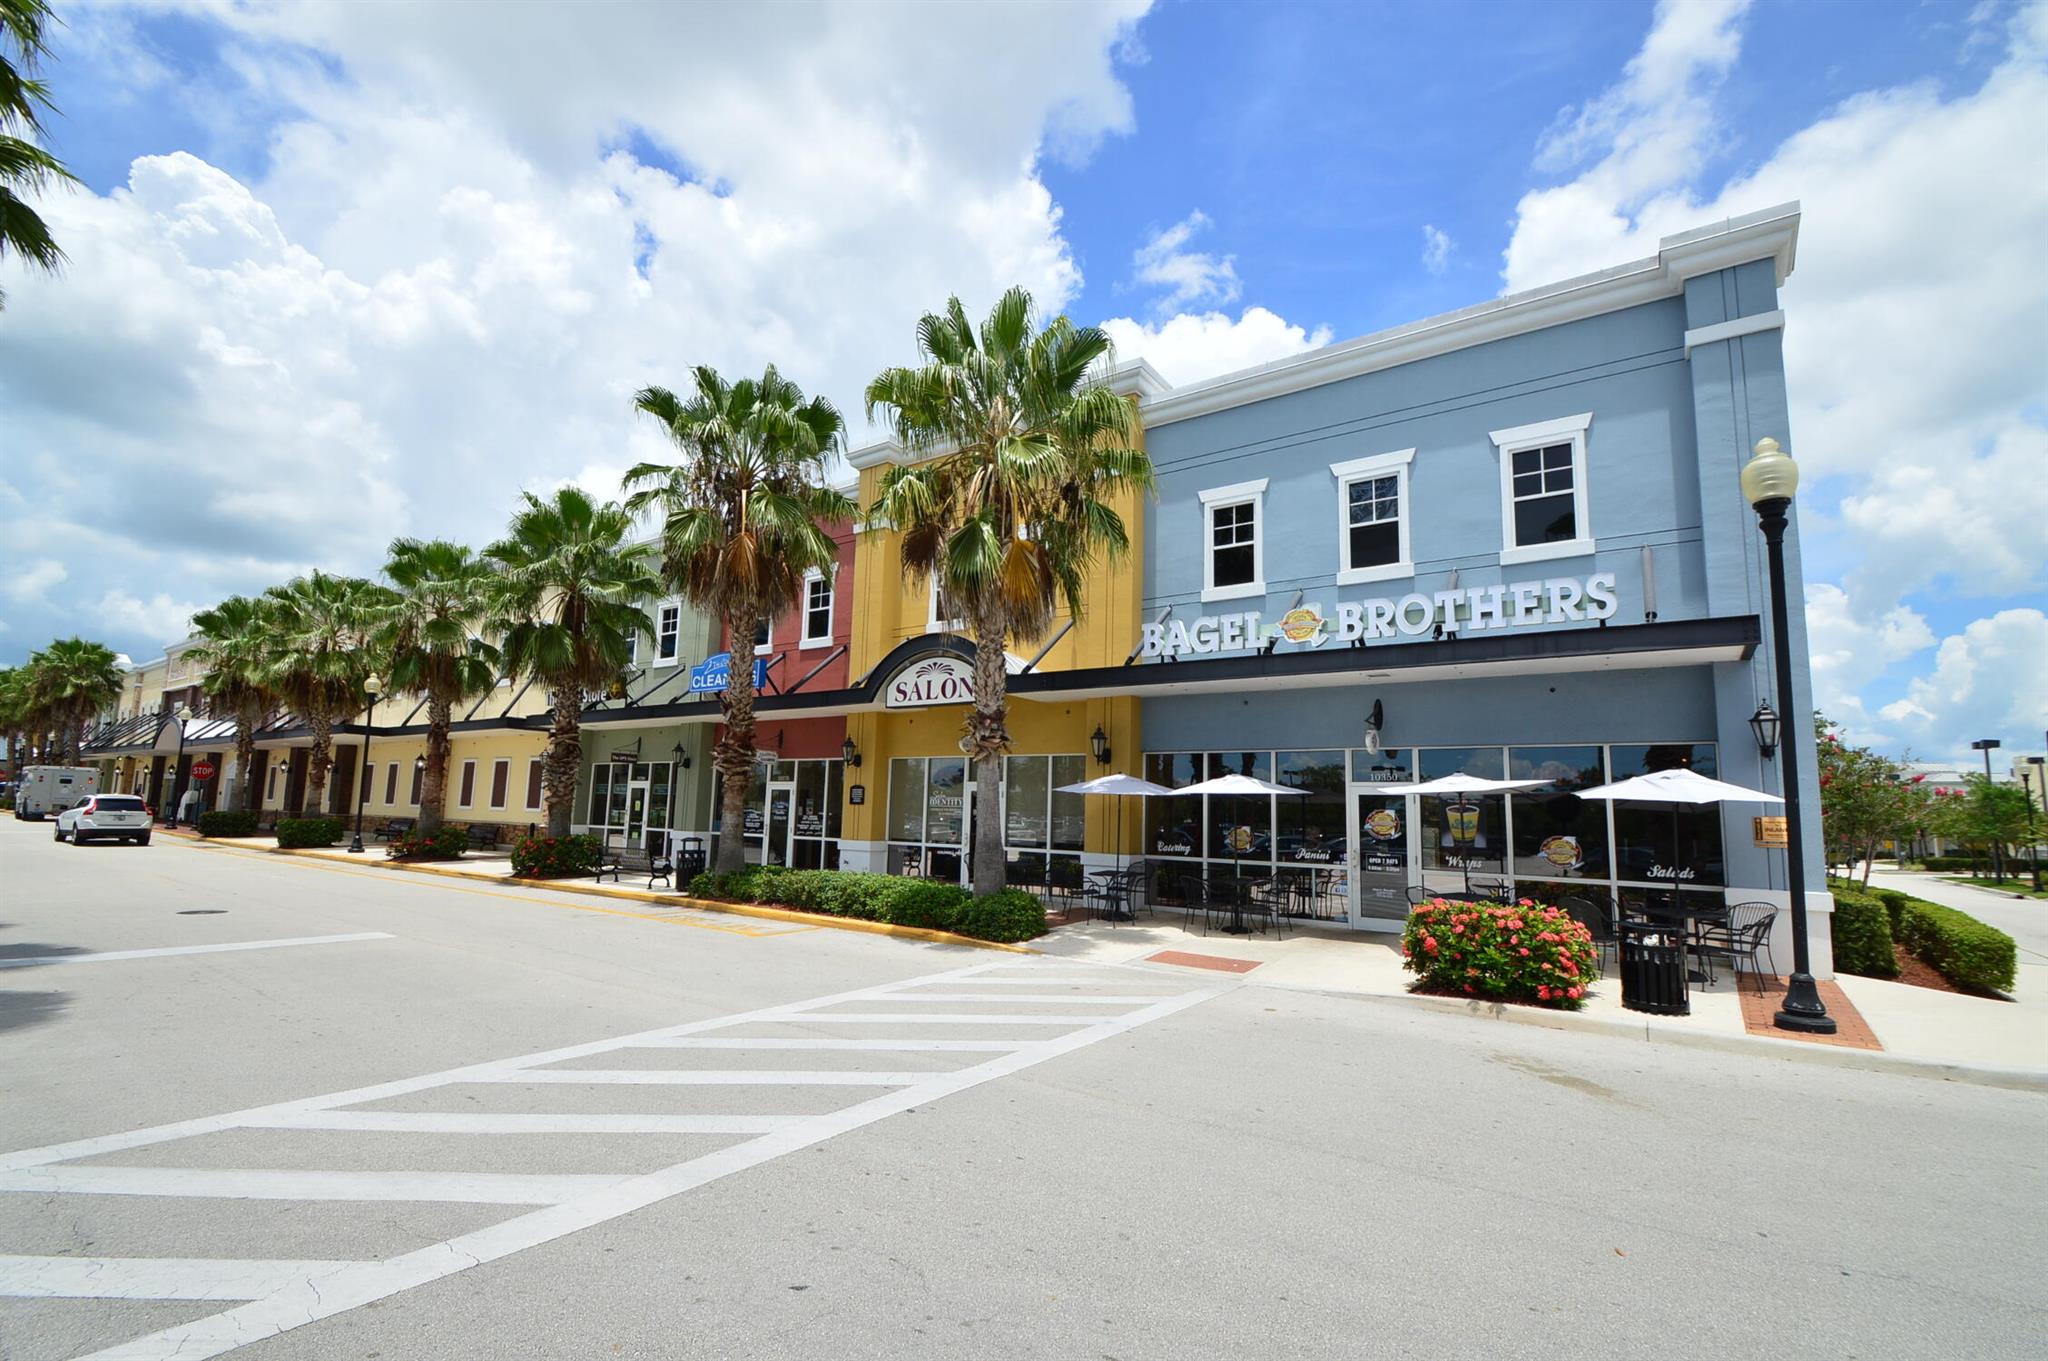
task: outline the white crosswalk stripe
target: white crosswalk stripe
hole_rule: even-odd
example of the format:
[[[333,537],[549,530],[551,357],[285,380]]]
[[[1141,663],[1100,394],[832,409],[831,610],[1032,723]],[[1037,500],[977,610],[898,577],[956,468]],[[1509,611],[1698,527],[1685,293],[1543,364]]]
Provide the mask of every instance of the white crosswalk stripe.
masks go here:
[[[536,1207],[440,1243],[373,1261],[0,1256],[0,1298],[246,1301],[232,1308],[95,1352],[86,1361],[165,1361],[215,1356],[634,1211],[703,1184],[1161,1019],[1240,985],[1233,979],[1189,989],[1185,979],[1139,968],[1001,963],[945,973],[338,1093],[0,1155],[0,1193],[204,1197],[231,1200],[439,1201]],[[544,1173],[105,1165],[78,1161],[237,1131],[276,1131],[282,1137],[431,1139],[461,1150],[490,1147],[494,1136],[726,1136],[734,1141],[652,1172]],[[634,1088],[699,1088],[721,1105],[776,1088],[848,1088],[847,1104],[820,1114],[760,1114],[743,1110],[666,1114],[633,1111]],[[587,1112],[365,1110],[363,1105],[465,1084],[547,1086]],[[874,1068],[777,1070],[745,1056],[789,1053],[958,1056],[964,1065],[920,1071]],[[730,1054],[736,1067],[644,1068],[630,1063],[633,1051]],[[867,1037],[737,1034],[743,1027],[807,1028],[821,1025],[913,1030]],[[932,1026],[1030,1030],[1000,1038],[924,1038],[914,1030]],[[860,1006],[935,1003],[941,1011],[862,1011]],[[628,1060],[615,1067],[557,1067],[606,1055]],[[1055,1014],[1003,1009],[1014,1004],[1075,1007]],[[1052,984],[1096,991],[1045,993]],[[1006,992],[996,985],[1019,984],[1038,992]]]

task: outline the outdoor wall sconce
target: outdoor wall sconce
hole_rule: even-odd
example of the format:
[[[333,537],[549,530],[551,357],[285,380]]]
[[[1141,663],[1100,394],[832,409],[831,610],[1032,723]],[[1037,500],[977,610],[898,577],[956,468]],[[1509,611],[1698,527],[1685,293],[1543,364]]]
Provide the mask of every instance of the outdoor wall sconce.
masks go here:
[[[1773,757],[1780,737],[1781,719],[1766,700],[1761,702],[1748,722],[1753,733],[1761,756],[1767,760]]]
[[[427,764],[426,756],[422,755],[417,755],[413,764],[413,768],[416,773],[423,773]]]
[[[841,749],[843,761],[848,768],[859,768],[862,763],[862,757],[853,739],[849,736],[842,743]]]
[[[1365,721],[1364,749],[1370,754],[1376,754],[1379,750],[1380,734],[1384,725],[1384,711],[1382,702],[1376,699]]]
[[[1111,758],[1111,753],[1104,730],[1099,724],[1092,733],[1090,740],[1093,757],[1098,764],[1107,765]]]
[[[676,759],[679,768],[686,770],[690,769],[692,765],[692,758],[687,754],[684,746],[679,742],[672,747],[672,754]]]

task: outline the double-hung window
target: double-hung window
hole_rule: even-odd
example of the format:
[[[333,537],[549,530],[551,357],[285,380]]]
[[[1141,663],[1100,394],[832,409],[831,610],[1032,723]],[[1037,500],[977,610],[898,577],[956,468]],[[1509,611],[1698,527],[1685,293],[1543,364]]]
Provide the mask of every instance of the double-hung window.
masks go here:
[[[758,623],[754,634],[753,650],[756,655],[763,655],[772,651],[772,618],[765,616]]]
[[[1592,413],[1490,432],[1499,453],[1502,486],[1503,542],[1500,563],[1507,565],[1586,555],[1596,548],[1588,516],[1586,441]]]
[[[804,578],[800,638],[800,646],[807,649],[828,647],[832,641],[833,585],[832,578],[814,568]]]
[[[1414,572],[1410,541],[1409,467],[1416,451],[1412,448],[1329,465],[1337,484],[1340,565],[1336,580],[1341,585],[1413,576]]]
[[[658,607],[656,619],[655,660],[657,665],[673,665],[677,661],[679,644],[680,606],[675,602],[664,602]]]
[[[1204,601],[1226,600],[1264,595],[1263,556],[1263,499],[1268,479],[1260,479],[1202,491],[1199,495],[1204,517]]]

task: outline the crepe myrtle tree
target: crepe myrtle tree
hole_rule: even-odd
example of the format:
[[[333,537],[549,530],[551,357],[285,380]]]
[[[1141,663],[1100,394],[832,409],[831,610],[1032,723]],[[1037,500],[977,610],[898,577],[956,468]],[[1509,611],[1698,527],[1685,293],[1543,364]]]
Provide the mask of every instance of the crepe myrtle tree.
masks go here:
[[[506,671],[538,681],[549,693],[553,719],[543,769],[548,836],[569,835],[581,757],[580,718],[587,697],[606,693],[624,676],[632,640],[651,626],[639,603],[655,593],[660,585],[650,566],[651,549],[631,542],[633,517],[620,503],[599,503],[576,487],[563,487],[545,499],[526,492],[505,537],[483,552],[499,573],[492,595],[492,617]]]
[[[627,509],[659,515],[663,580],[670,589],[722,621],[734,658],[728,666],[729,683],[720,697],[725,723],[713,761],[722,781],[722,809],[716,868],[723,873],[743,866],[744,840],[732,830],[741,827],[756,747],[755,695],[751,643],[759,621],[779,615],[797,603],[806,571],[831,571],[838,549],[824,525],[853,518],[857,508],[850,498],[826,485],[826,461],[838,447],[844,423],[836,408],[822,398],[807,398],[771,365],[759,378],[727,382],[713,368],[694,368],[687,396],[653,386],[636,395],[636,408],[655,419],[681,455],[678,464],[640,463],[626,474]]]
[[[1154,484],[1135,407],[1100,380],[1113,361],[1112,341],[1100,328],[1075,326],[1064,314],[1039,327],[1029,292],[1013,287],[977,327],[957,297],[917,324],[921,365],[886,369],[865,390],[868,415],[882,414],[913,459],[885,471],[869,517],[900,532],[902,571],[917,585],[935,579],[949,615],[965,619],[975,641],[974,698],[959,745],[976,763],[977,807],[1000,808],[1001,757],[1009,751],[1005,654],[1009,640],[1036,641],[1048,630],[1062,604],[1078,618],[1086,571],[1099,553],[1119,557],[1129,546],[1127,529],[1111,502],[1116,494]],[[983,815],[975,827],[970,876],[977,895],[1005,886],[1001,819]]]
[[[433,833],[443,822],[454,705],[483,696],[498,684],[502,659],[497,648],[483,639],[499,578],[496,566],[467,547],[443,540],[425,541],[402,537],[391,542],[383,572],[395,589],[396,600],[385,617],[378,641],[389,657],[390,679],[397,690],[425,696],[428,717],[426,751],[417,821],[420,834]]]

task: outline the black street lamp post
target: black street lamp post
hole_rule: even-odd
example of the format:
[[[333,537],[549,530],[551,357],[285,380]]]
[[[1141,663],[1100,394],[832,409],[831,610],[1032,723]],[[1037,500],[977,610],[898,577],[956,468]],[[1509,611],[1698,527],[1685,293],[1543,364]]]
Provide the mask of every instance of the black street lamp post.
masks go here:
[[[1987,817],[1995,806],[1988,801],[1994,797],[1991,788],[1993,782],[1991,751],[2002,746],[2000,739],[1987,739],[1974,740],[1970,747],[1983,753],[1986,781]],[[2004,878],[2003,849],[2002,845],[1994,835],[1991,847],[1995,879],[2002,883]]]
[[[2022,769],[2021,774],[2023,789],[2027,795],[2028,838],[2033,891],[2038,894],[2043,891],[2039,853],[2039,840],[2035,831],[2034,809],[2037,797],[2048,804],[2048,758],[2034,756],[2026,758],[2025,765],[2031,768],[2032,780],[2028,780],[2028,770]]]
[[[1775,682],[1780,700],[1795,714],[1783,543],[1790,505],[1799,478],[1796,463],[1770,437],[1757,441],[1754,458],[1741,470],[1741,488],[1757,513],[1767,548]],[[1826,1010],[1811,972],[1805,885],[1805,870],[1797,754],[1800,734],[1796,731],[1779,747],[1787,832],[1787,871],[1795,967],[1784,999],[1772,1022],[1778,1028],[1806,1033],[1833,1034],[1838,1026]]]
[[[356,777],[358,794],[356,802],[354,831],[348,853],[363,854],[362,829],[363,810],[370,779],[370,769],[367,757],[369,753],[374,710],[381,687],[381,679],[373,673],[364,683],[366,702],[364,714],[364,733],[359,770]]]
[[[181,704],[174,712],[173,716],[178,725],[178,738],[177,753],[173,761],[170,773],[170,794],[165,803],[170,810],[169,826],[174,829],[179,825],[177,801],[181,786],[180,771],[182,764],[186,733],[186,726],[191,716],[189,707]]]

